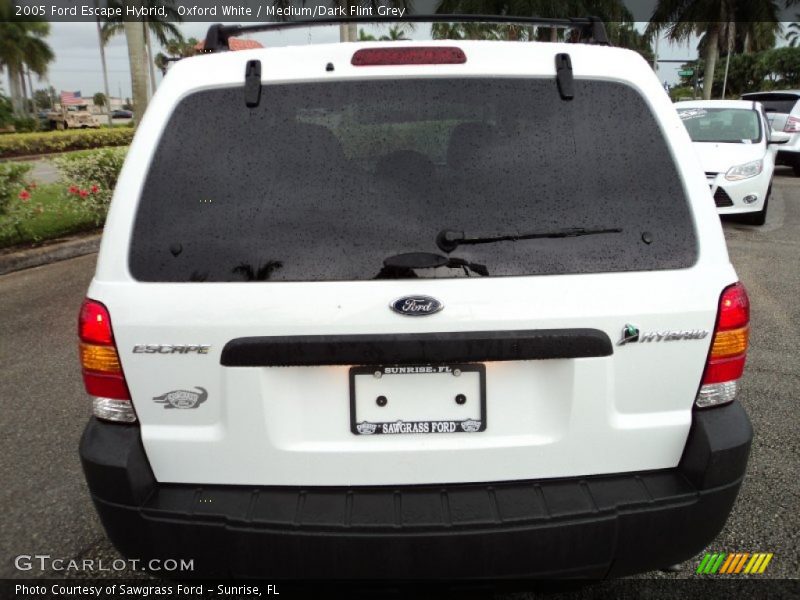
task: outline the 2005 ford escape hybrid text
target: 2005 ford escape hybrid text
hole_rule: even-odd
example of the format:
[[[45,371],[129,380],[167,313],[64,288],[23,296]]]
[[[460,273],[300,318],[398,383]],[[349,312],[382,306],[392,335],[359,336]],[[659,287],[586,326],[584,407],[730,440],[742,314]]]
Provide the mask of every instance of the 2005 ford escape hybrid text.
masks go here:
[[[684,561],[712,541],[727,519],[745,471],[753,431],[736,397],[748,343],[749,301],[729,261],[715,206],[681,122],[648,65],[635,52],[607,47],[599,23],[576,20],[580,44],[446,41],[332,44],[213,53],[174,64],[136,133],[115,193],[97,265],[79,323],[83,375],[94,409],[79,450],[94,503],[112,542],[128,558],[191,557],[199,575],[321,578],[607,577],[645,571]],[[214,27],[223,50],[230,30]]]

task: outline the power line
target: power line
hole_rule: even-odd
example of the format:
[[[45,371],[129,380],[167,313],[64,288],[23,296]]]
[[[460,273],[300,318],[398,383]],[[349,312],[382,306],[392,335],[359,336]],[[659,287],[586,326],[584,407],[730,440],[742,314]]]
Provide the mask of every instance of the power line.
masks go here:
[[[54,71],[55,73],[70,72],[87,72],[96,73],[101,76],[99,69],[73,69],[59,68]],[[109,69],[108,68],[108,72],[119,73],[129,73],[129,70]]]

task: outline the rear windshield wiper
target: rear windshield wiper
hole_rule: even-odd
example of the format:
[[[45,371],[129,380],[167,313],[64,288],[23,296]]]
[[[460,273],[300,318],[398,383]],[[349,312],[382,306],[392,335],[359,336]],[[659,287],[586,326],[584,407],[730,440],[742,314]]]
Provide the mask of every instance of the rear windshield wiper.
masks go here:
[[[463,231],[445,230],[440,231],[436,239],[437,246],[443,251],[448,253],[463,245],[471,245],[492,243],[506,241],[512,241],[535,239],[576,237],[590,235],[621,233],[622,228],[565,228],[558,230],[505,235],[470,238],[466,237]]]
[[[455,257],[447,257],[436,253],[420,252],[413,252],[390,256],[383,260],[384,266],[378,278],[394,278],[415,277],[414,270],[421,269],[442,267],[463,269],[466,275],[474,274],[487,277],[489,273],[485,265],[469,262],[463,259]]]

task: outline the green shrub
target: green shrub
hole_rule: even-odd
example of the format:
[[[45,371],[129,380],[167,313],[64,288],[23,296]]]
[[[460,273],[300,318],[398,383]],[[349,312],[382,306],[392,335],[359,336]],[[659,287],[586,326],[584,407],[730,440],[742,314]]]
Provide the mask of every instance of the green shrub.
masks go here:
[[[65,192],[78,211],[92,217],[96,225],[103,224],[114,189],[127,152],[127,147],[122,148],[103,148],[90,151],[73,153],[57,158],[53,161],[67,187]]]
[[[27,224],[33,216],[42,210],[40,204],[31,201],[33,191],[37,187],[33,182],[26,182],[25,178],[32,168],[31,164],[15,162],[0,163],[0,239],[16,237],[21,240],[27,235],[36,241],[37,237],[27,230]]]
[[[12,123],[16,132],[20,133],[31,132],[35,132],[39,130],[39,123],[37,119],[29,117],[24,118],[17,118],[13,119]]]
[[[90,149],[111,146],[122,146],[130,144],[134,133],[134,129],[124,128],[107,128],[103,129],[91,129],[56,131],[33,133],[19,133],[0,135],[0,158],[52,153],[65,151]]]
[[[29,184],[24,190],[28,193],[17,196],[9,213],[0,217],[0,248],[21,244],[28,244],[59,237],[80,231],[85,231],[96,227],[93,220],[75,210],[72,202],[65,202],[62,186],[58,184],[47,184],[40,186]]]
[[[8,213],[13,202],[18,201],[18,196],[26,184],[25,178],[32,168],[32,164],[15,162],[0,163],[0,215],[4,215]]]
[[[10,99],[6,96],[0,94],[0,129],[4,128],[11,125],[13,118],[13,112],[12,105]]]

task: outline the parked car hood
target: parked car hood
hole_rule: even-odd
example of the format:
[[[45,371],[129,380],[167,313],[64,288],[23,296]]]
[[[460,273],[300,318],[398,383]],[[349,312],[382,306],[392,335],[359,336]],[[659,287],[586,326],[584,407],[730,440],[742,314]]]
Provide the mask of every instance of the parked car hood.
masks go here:
[[[729,143],[694,142],[693,146],[705,172],[727,172],[731,167],[763,158],[765,153],[763,144]]]

